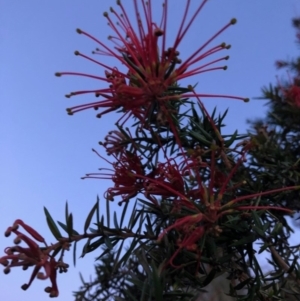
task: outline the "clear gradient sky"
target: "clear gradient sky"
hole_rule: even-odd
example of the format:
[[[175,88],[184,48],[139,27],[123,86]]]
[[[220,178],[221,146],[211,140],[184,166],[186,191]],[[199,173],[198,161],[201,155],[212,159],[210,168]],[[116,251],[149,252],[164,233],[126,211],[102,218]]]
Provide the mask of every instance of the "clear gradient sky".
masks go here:
[[[69,201],[69,209],[74,215],[76,231],[81,232],[86,215],[96,200],[97,193],[103,201],[103,193],[110,183],[105,181],[79,180],[85,173],[96,171],[99,166],[106,166],[91,151],[114,126],[112,120],[116,116],[110,115],[98,120],[92,110],[69,117],[64,108],[93,100],[91,96],[66,99],[64,95],[75,90],[104,87],[102,83],[89,79],[70,77],[57,78],[53,74],[58,71],[77,71],[103,75],[104,70],[72,54],[76,50],[89,54],[97,45],[74,31],[78,27],[109,43],[106,38],[111,32],[103,15],[116,2],[111,0],[53,0],[49,1],[31,0],[24,1],[12,0],[0,0],[0,153],[0,232],[2,232],[18,218],[33,226],[46,238],[48,243],[55,241],[47,228],[42,206],[47,207],[55,219],[63,221],[65,201]],[[274,63],[275,59],[286,59],[298,55],[290,19],[300,15],[300,0],[210,0],[195,22],[180,49],[182,59],[191,53],[233,17],[238,18],[238,23],[227,30],[217,41],[232,44],[229,53],[228,70],[204,74],[188,81],[192,84],[198,82],[197,91],[212,93],[222,93],[253,98],[261,95],[260,90],[263,85],[276,81]],[[21,285],[29,280],[30,272],[16,268],[8,275],[0,274],[0,298],[4,301],[20,301],[45,300],[49,297],[42,290],[48,285],[48,281],[35,280],[26,293],[20,289]],[[216,104],[220,111],[230,108],[227,118],[228,132],[238,129],[242,132],[246,130],[246,119],[263,116],[263,101],[253,99],[247,104],[238,101],[206,99],[205,103],[210,111]],[[71,256],[65,258],[70,264],[69,273],[58,276],[60,292],[59,300],[73,300],[72,293],[80,285],[79,270],[86,278],[93,273],[93,261],[100,252],[95,252],[77,261],[76,269],[72,265]],[[177,31],[185,0],[170,0],[168,33],[171,41]],[[0,257],[4,248],[12,244],[12,239],[2,236],[0,240]],[[154,0],[156,12],[161,10],[161,1]],[[130,0],[123,0],[124,5],[131,4]],[[193,0],[193,7],[201,0]],[[114,210],[120,210],[118,206],[113,203]],[[105,62],[114,62],[104,57]]]

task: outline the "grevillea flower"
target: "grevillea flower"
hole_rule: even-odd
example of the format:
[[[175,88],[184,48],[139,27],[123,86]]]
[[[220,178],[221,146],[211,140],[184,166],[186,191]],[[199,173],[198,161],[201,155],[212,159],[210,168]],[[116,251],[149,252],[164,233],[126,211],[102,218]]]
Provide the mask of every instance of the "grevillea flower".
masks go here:
[[[114,154],[116,156],[123,153],[126,148],[126,146],[125,142],[127,141],[127,137],[122,133],[120,131],[114,130],[112,132],[111,130],[105,138],[105,140],[102,144],[102,142],[99,144],[103,145],[106,150],[107,154],[110,155]]]
[[[285,101],[291,105],[295,107],[296,107],[300,108],[300,78],[298,77],[296,77],[292,78],[289,73],[288,76],[289,81],[286,85],[282,85],[279,79],[277,77],[278,86],[283,96]]]
[[[151,174],[151,178],[148,174],[147,179],[145,176],[145,196],[149,198],[149,195],[158,195],[164,197],[169,197],[176,196],[176,198],[178,194],[184,194],[184,182],[181,175],[177,165],[175,161],[170,159],[165,163],[159,163],[156,167]]]
[[[284,91],[286,92],[284,93],[286,98],[289,103],[299,108],[300,108],[300,86],[294,85],[293,85]]]
[[[43,237],[35,230],[20,220],[16,220],[13,225],[6,230],[5,236],[9,236],[13,232],[17,236],[14,241],[16,245],[12,247],[7,247],[5,250],[6,255],[0,257],[0,263],[5,266],[4,273],[7,275],[12,267],[21,267],[25,270],[32,265],[34,268],[28,283],[22,285],[22,290],[27,290],[35,278],[43,280],[50,278],[51,283],[51,287],[46,287],[45,290],[49,295],[51,297],[57,297],[59,293],[56,280],[57,268],[62,272],[67,272],[68,265],[62,262],[58,262],[50,255],[50,251],[53,251],[53,247],[48,247]],[[44,243],[45,247],[40,247],[33,239],[17,230],[20,225],[38,242]],[[17,244],[23,241],[28,247],[22,247]],[[44,273],[40,272],[41,268],[44,268]]]
[[[100,158],[104,160],[111,165],[112,165],[113,169],[101,168],[101,171],[105,170],[109,173],[102,172],[85,174],[87,175],[81,179],[91,178],[89,179],[109,179],[113,181],[115,185],[107,190],[105,194],[105,198],[109,200],[113,200],[115,196],[122,195],[122,200],[119,204],[125,202],[134,197],[143,189],[143,180],[137,175],[145,175],[144,167],[143,166],[140,157],[133,153],[126,151],[119,157],[113,156],[116,158],[116,162],[112,163],[107,160],[100,155],[97,151],[93,149],[93,150]]]
[[[107,155],[112,155],[116,158],[122,157],[122,155],[126,152],[127,148],[131,152],[136,152],[141,153],[140,147],[139,146],[135,141],[135,139],[129,129],[129,128],[124,129],[118,126],[118,130],[113,130],[109,132],[108,133],[105,137],[103,142],[101,141],[98,143],[101,145],[105,148]]]
[[[193,13],[192,17],[188,20],[187,16],[190,8],[191,0],[184,1],[183,16],[174,42],[171,47],[167,47],[168,10],[169,0],[164,1],[161,20],[158,24],[153,20],[152,9],[152,1],[141,1],[133,0],[135,12],[137,27],[134,26],[121,1],[116,1],[122,13],[117,13],[113,8],[109,9],[112,14],[104,13],[110,27],[114,31],[114,35],[108,38],[115,45],[113,49],[83,30],[78,29],[77,32],[86,36],[96,42],[100,47],[93,53],[114,57],[118,64],[122,64],[125,70],[124,72],[95,59],[76,51],[75,54],[95,63],[104,68],[105,77],[73,72],[62,72],[56,73],[57,76],[66,75],[79,75],[106,82],[108,87],[96,90],[71,92],[67,97],[91,92],[102,99],[97,101],[72,107],[67,110],[70,115],[89,108],[104,109],[96,116],[100,117],[108,112],[120,110],[123,114],[119,121],[124,117],[123,123],[131,116],[135,116],[143,125],[155,116],[160,116],[172,126],[172,116],[176,116],[180,99],[191,97],[221,97],[245,100],[244,98],[224,95],[213,95],[190,92],[190,87],[184,88],[178,86],[180,80],[206,72],[218,70],[226,70],[226,66],[214,65],[230,58],[226,55],[206,61],[206,59],[221,51],[225,51],[231,47],[223,43],[208,47],[218,35],[224,32],[227,28],[236,23],[234,18],[184,60],[179,59],[179,49],[186,34],[208,0],[203,0]],[[116,18],[116,23],[112,20],[111,15]]]

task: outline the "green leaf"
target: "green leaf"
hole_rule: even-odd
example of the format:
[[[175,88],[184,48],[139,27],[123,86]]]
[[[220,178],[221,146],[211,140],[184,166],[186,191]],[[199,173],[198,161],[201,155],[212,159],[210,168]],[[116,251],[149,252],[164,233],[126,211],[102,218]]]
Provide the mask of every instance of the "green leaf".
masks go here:
[[[125,215],[126,214],[129,202],[125,202],[125,203],[122,213],[120,221],[120,228],[122,228],[123,223]]]
[[[79,273],[80,279],[82,282],[82,284],[86,284],[86,282],[85,282],[83,277],[81,273]]]
[[[153,287],[154,292],[155,296],[155,300],[158,301],[163,301],[163,292],[162,283],[159,273],[158,275],[158,270],[152,260],[151,265],[152,269]]]
[[[257,232],[257,233],[260,237],[264,237],[265,235],[265,231],[262,229],[256,226],[253,226],[253,230]]]
[[[111,249],[107,248],[103,251],[102,252],[98,257],[96,257],[95,261],[98,261],[99,260],[107,254],[111,252]],[[104,237],[102,237],[101,239],[102,241],[102,245],[104,242]]]
[[[238,133],[237,129],[232,135],[230,139],[226,140],[224,143],[225,147],[230,147],[233,142],[235,141],[238,134]]]
[[[106,203],[106,211],[107,223],[107,227],[110,228],[110,202],[107,198]]]
[[[84,233],[86,233],[86,232],[89,227],[94,214],[98,207],[99,205],[98,200],[98,198],[96,203],[91,210],[88,215],[85,222],[84,227]]]
[[[76,265],[76,253],[77,241],[74,242],[73,251],[73,263],[75,267]]]
[[[252,267],[253,258],[254,254],[253,245],[250,241],[250,243],[247,243],[246,246],[247,254],[249,258],[249,262]]]
[[[84,255],[89,252],[90,248],[89,245],[90,247],[91,238],[88,238],[88,239],[84,246],[83,245],[82,253],[80,257],[84,258],[82,257],[86,256]]]
[[[68,219],[69,215],[68,208],[68,202],[66,202],[65,209],[65,219],[67,225],[68,223]]]
[[[120,259],[120,264],[122,264],[124,266],[129,257],[132,256],[133,251],[136,246],[138,242],[138,239],[136,238],[134,238],[131,243],[129,249],[125,252],[124,256]]]
[[[257,212],[253,210],[252,213],[253,218],[255,223],[257,227],[262,228],[263,228],[263,224],[261,222],[260,218],[257,213]]]
[[[113,273],[118,270],[120,264],[119,260],[122,250],[123,252],[123,247],[125,240],[123,240],[118,248],[118,251],[116,256],[115,261],[113,268]]]
[[[114,217],[113,215],[114,221],[114,225],[116,229],[120,229],[119,225],[118,224],[117,215],[115,210],[114,213]]]
[[[249,278],[241,282],[234,287],[235,290],[239,290],[243,288],[249,283],[253,281],[253,280],[250,276]]]
[[[54,257],[62,250],[62,246],[59,246],[59,247],[55,249],[51,255],[53,257]]]
[[[217,272],[216,269],[212,268],[214,269],[211,269],[211,270],[203,282],[203,286],[205,286],[209,284],[214,278]]]
[[[199,142],[202,142],[205,146],[209,146],[211,145],[211,141],[208,140],[204,138],[205,137],[201,135],[201,134],[194,131],[190,131],[189,133],[191,137],[195,139]]]
[[[147,274],[150,274],[151,272],[149,265],[144,248],[141,248],[141,249],[137,255],[136,255],[139,260],[139,264],[140,263]]]
[[[137,202],[138,201],[136,201],[132,210],[132,212],[129,220],[128,227],[130,229],[131,229],[134,227],[135,221],[134,223],[135,216],[137,212],[136,208]]]
[[[154,236],[154,232],[153,232],[150,218],[148,214],[146,216],[147,222],[145,226],[148,234],[152,236]]]
[[[67,224],[67,228],[69,237],[71,237],[73,233],[73,217],[72,213],[71,213],[68,218]]]
[[[58,240],[63,237],[60,232],[54,221],[51,216],[49,212],[46,208],[45,206],[44,208],[44,212],[46,216],[46,220],[50,230],[56,239],[58,239]]]
[[[69,230],[67,226],[59,221],[57,221],[58,225],[67,233],[69,234]],[[71,235],[80,235],[76,230],[72,229]]]
[[[100,222],[100,206],[97,206],[96,214],[96,218],[97,224],[98,226]],[[96,201],[97,203],[98,205],[100,200],[98,194],[97,197],[97,201]]]
[[[105,245],[106,245],[108,249],[112,250],[113,248],[113,246],[110,239],[108,239],[110,238],[105,236],[104,239]]]
[[[144,281],[144,283],[142,287],[142,291],[140,300],[146,300],[146,296],[149,295],[149,285],[148,281]]]
[[[253,256],[253,260],[254,266],[253,265],[254,273],[258,278],[260,273],[261,277],[264,277],[264,273],[263,272],[261,269],[260,265],[257,260],[255,256]]]

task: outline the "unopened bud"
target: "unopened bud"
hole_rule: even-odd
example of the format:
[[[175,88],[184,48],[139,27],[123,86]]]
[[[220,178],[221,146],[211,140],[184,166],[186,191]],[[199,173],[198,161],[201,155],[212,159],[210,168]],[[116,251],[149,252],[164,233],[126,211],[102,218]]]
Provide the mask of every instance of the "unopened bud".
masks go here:
[[[237,19],[236,18],[232,18],[234,19],[231,19],[230,23],[233,25],[237,23]]]
[[[28,284],[24,284],[20,287],[24,290],[27,290],[29,286]]]
[[[56,291],[51,291],[49,295],[50,298],[53,298],[58,296],[58,292]]]
[[[17,245],[21,243],[21,241],[20,237],[17,236],[14,240],[14,244],[16,244]]]
[[[5,237],[9,237],[11,234],[11,228],[8,228],[5,232],[5,234],[4,232]]]
[[[66,111],[67,109],[67,114],[71,116],[73,115],[73,113],[71,109],[67,108]]]
[[[154,35],[158,37],[163,35],[165,33],[160,29],[156,29],[154,33]]]
[[[10,267],[7,267],[3,270],[4,274],[9,274],[10,272]]]
[[[52,289],[52,288],[48,286],[49,287],[47,287],[43,290],[47,293],[50,293]]]

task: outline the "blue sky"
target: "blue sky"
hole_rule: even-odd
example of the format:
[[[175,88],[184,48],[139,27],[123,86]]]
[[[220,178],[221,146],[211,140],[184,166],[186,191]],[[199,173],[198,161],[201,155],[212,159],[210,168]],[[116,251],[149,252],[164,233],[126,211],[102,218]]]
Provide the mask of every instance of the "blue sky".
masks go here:
[[[75,229],[81,231],[84,221],[98,194],[105,205],[102,195],[110,183],[105,181],[79,180],[85,173],[96,171],[99,166],[106,166],[91,151],[114,126],[112,121],[117,116],[109,115],[99,120],[93,111],[88,111],[69,117],[64,108],[93,100],[91,96],[67,99],[63,96],[71,91],[102,87],[103,83],[84,78],[70,77],[57,78],[53,74],[58,71],[77,71],[103,75],[104,70],[83,59],[72,55],[76,49],[88,54],[98,45],[75,32],[78,27],[90,33],[108,44],[107,37],[111,32],[102,13],[115,5],[115,1],[90,0],[86,1],[72,0],[30,1],[0,0],[1,11],[0,16],[0,139],[1,143],[0,170],[0,228],[2,232],[18,218],[30,224],[46,238],[48,243],[55,241],[47,228],[42,206],[46,206],[56,220],[63,220],[65,203],[67,199],[70,211],[74,214]],[[204,42],[234,16],[239,22],[227,30],[218,40],[232,45],[227,71],[207,73],[189,80],[191,84],[198,82],[198,91],[236,95],[252,98],[259,96],[262,86],[276,81],[275,75],[279,74],[274,67],[274,60],[296,57],[297,53],[291,19],[300,15],[300,5],[297,0],[210,0],[196,20],[180,49],[183,58]],[[15,268],[9,275],[0,274],[0,294],[4,301],[28,301],[34,298],[41,300],[48,298],[43,290],[49,282],[36,280],[25,293],[19,287],[29,279],[31,272]],[[237,129],[242,133],[246,128],[246,119],[262,116],[264,112],[263,101],[253,99],[247,104],[235,100],[206,99],[205,103],[210,111],[216,104],[220,111],[230,108],[227,118],[228,132]],[[71,292],[80,286],[79,271],[86,277],[93,273],[93,262],[98,252],[77,261],[76,269],[72,265],[71,256],[65,258],[70,264],[70,272],[58,276],[60,291],[59,300],[73,300]],[[177,30],[181,19],[183,0],[171,0],[168,32],[171,41]],[[0,238],[0,251],[12,243],[12,238]],[[160,1],[154,1],[155,13],[161,9]],[[123,0],[124,5],[131,7],[131,1]],[[113,64],[113,60],[104,57],[105,62]],[[120,210],[116,204],[112,204],[113,210]],[[193,0],[194,7],[199,1]]]

